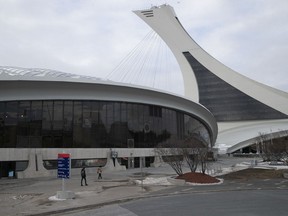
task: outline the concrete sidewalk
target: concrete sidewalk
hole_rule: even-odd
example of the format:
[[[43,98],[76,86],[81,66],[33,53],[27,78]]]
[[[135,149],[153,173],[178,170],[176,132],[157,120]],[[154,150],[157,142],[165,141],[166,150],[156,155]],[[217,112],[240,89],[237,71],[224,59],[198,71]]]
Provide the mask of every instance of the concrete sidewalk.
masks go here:
[[[134,180],[142,178],[142,174],[140,169],[129,169],[131,170],[119,171],[103,171],[103,179],[99,180],[97,178],[97,174],[88,172],[87,177],[88,186],[81,186],[80,183],[81,179],[80,174],[76,176],[72,176],[69,180],[66,180],[66,189],[74,192],[76,196],[75,199],[67,200],[53,200],[53,198],[57,192],[62,190],[62,179],[48,177],[42,178],[20,179],[0,179],[0,203],[1,215],[31,215],[54,211],[58,211],[71,208],[77,208],[85,206],[109,203],[118,202],[124,199],[131,199],[148,195],[152,191],[160,190],[167,187],[167,186],[156,185],[143,187],[134,183]],[[174,175],[173,170],[167,166],[160,168],[143,168],[142,171],[144,176],[144,173],[155,176],[165,176]]]
[[[143,179],[142,175],[157,178],[157,177],[172,176],[176,173],[167,165],[163,165],[157,168],[132,169],[121,171],[103,171],[103,180],[97,180],[97,174],[88,172],[87,179],[88,186],[80,186],[80,174],[71,177],[66,183],[66,189],[74,192],[76,196],[75,199],[56,201],[52,199],[58,191],[62,191],[62,179],[52,178],[14,179],[0,179],[0,203],[1,215],[50,215],[51,212],[60,212],[69,209],[74,209],[81,208],[85,209],[119,202],[148,196],[164,189],[175,187],[175,185],[168,186],[166,185],[136,185],[133,180]],[[216,167],[226,168],[234,165],[243,161],[252,160],[245,158],[227,158],[225,157],[212,164]]]

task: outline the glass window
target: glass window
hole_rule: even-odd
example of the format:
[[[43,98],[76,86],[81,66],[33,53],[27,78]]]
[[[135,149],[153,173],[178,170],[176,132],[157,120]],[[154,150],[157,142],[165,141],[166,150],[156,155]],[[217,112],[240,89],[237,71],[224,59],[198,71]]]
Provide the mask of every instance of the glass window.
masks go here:
[[[5,125],[8,126],[16,126],[17,124],[17,114],[18,104],[15,100],[15,102],[7,102],[6,105],[6,112]]]
[[[147,106],[142,104],[138,104],[137,108],[138,110],[138,122],[137,137],[134,141],[134,145],[144,148],[146,147],[144,138],[145,131],[144,133],[145,124],[144,115],[145,107],[147,107]]]
[[[115,138],[115,132],[114,115],[114,103],[112,102],[107,102],[106,105],[106,118],[107,120],[106,125],[106,129],[109,135],[108,136],[106,141],[108,146],[111,147],[115,147],[116,143]]]
[[[112,104],[114,104],[114,108],[113,113],[114,122],[120,122],[121,117],[120,119],[121,113],[121,108],[120,103],[116,102],[114,103]]]
[[[31,106],[31,111],[30,115],[31,115],[30,117],[31,121],[41,121],[42,119],[42,101],[32,101]]]
[[[53,101],[44,101],[43,104],[43,110],[42,129],[44,134],[47,134],[51,132],[53,128]]]
[[[31,117],[30,114],[30,105],[31,105],[30,101],[20,101],[18,105],[18,123],[22,123],[29,122]]]
[[[18,119],[17,138],[17,142],[16,147],[23,147],[21,148],[29,147],[29,140],[30,118],[29,120],[30,114],[29,116],[30,110],[30,101],[20,101],[18,104]]]
[[[63,127],[63,147],[66,148],[72,148],[73,146],[73,101],[64,101]]]
[[[55,135],[55,133],[59,134],[62,134],[64,122],[63,124],[63,101],[54,101],[53,124],[53,129]]]
[[[91,113],[91,102],[89,101],[84,101],[83,104],[83,128],[91,128],[92,124]]]
[[[18,103],[15,101],[11,102],[7,102],[6,105],[6,110],[4,123],[5,127],[5,132],[4,145],[3,147],[13,148],[16,146],[17,138],[17,115]]]
[[[169,110],[169,114],[170,118],[169,118],[171,123],[171,127],[172,135],[173,133],[176,140],[177,136],[177,124],[176,111],[174,110]]]
[[[130,103],[128,103],[127,106],[127,118],[129,130],[134,131],[133,122],[133,117],[134,119],[133,114],[133,105]]]
[[[42,146],[42,137],[40,136],[30,136],[29,139],[29,147],[32,148],[41,148]]]
[[[83,133],[82,136],[86,138],[82,141],[84,149],[85,148],[91,148],[93,141],[91,137],[92,136],[91,131],[92,126],[91,109],[91,102],[89,101],[83,101],[83,125],[82,123],[83,130],[82,128]]]
[[[149,108],[149,112],[150,116],[158,117],[162,117],[162,108],[158,106],[150,105]]]
[[[177,131],[178,139],[181,139],[181,141],[184,137],[184,114],[179,112],[176,112],[177,122]]]
[[[106,118],[107,120],[106,125],[106,129],[108,132],[109,134],[111,126],[114,120],[113,117],[114,117],[113,113],[114,115],[114,103],[110,102],[107,102],[105,106],[106,106]]]
[[[91,104],[91,115],[92,125],[98,125],[100,121],[99,119],[100,119],[99,103],[100,102],[94,101],[92,101]]]
[[[64,112],[63,116],[64,114],[63,121],[63,130],[67,132],[69,131],[72,132],[73,115],[73,101],[64,101]]]
[[[4,127],[5,111],[5,104],[4,102],[0,102],[0,147],[4,147],[2,146],[4,142],[4,132],[5,128]]]
[[[31,110],[29,116],[30,114],[30,136],[41,136],[42,122],[42,101],[32,101],[31,104]]]
[[[43,136],[42,139],[42,147],[45,148],[52,148],[55,146],[53,144],[53,140],[52,136],[45,135],[47,136]]]
[[[111,124],[111,128],[109,136],[108,136],[112,146],[116,148],[125,148],[127,145],[127,140],[130,136],[130,133],[128,127],[127,120],[122,122],[122,118],[123,116],[123,120],[125,119],[126,113],[126,105],[124,106],[121,104],[117,102],[114,105],[114,121],[112,125]],[[125,115],[124,113],[125,111]]]
[[[127,122],[127,103],[122,102],[121,105],[121,118],[120,116],[121,122]]]
[[[203,65],[199,62],[188,52],[182,52],[191,66],[194,72],[195,76],[197,80],[199,91],[199,102],[212,112],[217,121],[235,121],[267,119],[277,119],[286,118],[288,116],[258,101],[252,97],[248,95],[237,89],[214,74]]]
[[[108,130],[106,124],[107,126],[107,117],[106,112],[107,114],[107,109],[106,102],[100,102],[99,104],[99,108],[100,116],[99,121],[100,121],[98,126],[97,128],[97,132],[99,132],[100,138],[99,136],[100,145],[104,147],[107,147],[107,140],[106,142],[108,135]]]
[[[73,124],[76,125],[82,125],[82,102],[78,101],[74,101],[74,111],[73,115],[74,113]]]
[[[82,135],[82,102],[78,101],[74,101],[74,108],[73,125],[73,147],[75,148],[79,148],[83,147],[82,142],[83,138],[82,140],[83,133]]]
[[[190,137],[199,138],[210,144],[210,134],[205,125],[193,117],[183,112],[167,108],[145,104],[128,103],[124,102],[92,101],[22,101],[0,102],[0,147],[61,148],[126,148],[128,145],[128,140],[133,141],[133,148],[152,148],[160,143],[178,142]]]
[[[141,112],[140,114],[139,105],[137,104],[133,104],[132,107],[133,118],[132,119],[133,123],[133,127],[135,130],[137,132],[142,129],[142,126],[139,125],[139,119],[142,114]]]
[[[61,135],[62,136],[53,135],[53,148],[63,148],[63,136]]]
[[[93,142],[92,143],[92,147],[97,148],[105,147],[107,133],[106,132],[105,126],[103,122],[104,119],[106,123],[106,119],[103,115],[103,111],[102,110],[103,103],[97,101],[93,101],[95,102],[92,102],[92,112],[92,131],[91,133]]]
[[[15,170],[16,172],[23,171],[28,167],[28,161],[16,161],[16,165]]]
[[[64,109],[63,126],[63,147],[68,148],[72,148],[73,144],[73,101],[64,101]]]
[[[17,140],[16,149],[17,147],[20,148],[27,148],[31,147],[29,145],[29,136],[19,135],[17,135]]]

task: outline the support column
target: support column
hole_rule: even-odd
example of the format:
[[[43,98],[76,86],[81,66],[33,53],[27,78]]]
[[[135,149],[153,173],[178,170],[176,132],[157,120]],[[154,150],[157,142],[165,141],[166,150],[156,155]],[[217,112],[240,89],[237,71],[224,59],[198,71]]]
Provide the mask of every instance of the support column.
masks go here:
[[[41,152],[38,152],[37,154],[36,150],[31,150],[28,157],[29,157],[28,166],[24,171],[16,172],[16,177],[19,178],[26,178],[41,177],[50,176],[50,172],[43,166],[43,160]]]

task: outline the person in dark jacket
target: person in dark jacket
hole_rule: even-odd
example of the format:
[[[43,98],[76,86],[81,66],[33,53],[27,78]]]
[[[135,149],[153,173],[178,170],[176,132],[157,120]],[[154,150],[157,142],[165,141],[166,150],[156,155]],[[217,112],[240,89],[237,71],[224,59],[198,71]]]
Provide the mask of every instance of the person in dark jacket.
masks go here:
[[[85,185],[88,186],[86,178],[86,171],[84,166],[81,170],[81,186],[83,186],[83,179],[85,181]]]

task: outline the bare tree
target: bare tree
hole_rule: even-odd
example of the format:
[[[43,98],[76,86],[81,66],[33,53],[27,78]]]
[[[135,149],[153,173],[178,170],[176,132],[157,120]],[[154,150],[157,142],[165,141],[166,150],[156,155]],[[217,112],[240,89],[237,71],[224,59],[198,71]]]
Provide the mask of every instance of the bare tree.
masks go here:
[[[200,148],[199,155],[201,166],[201,171],[204,175],[207,169],[208,163],[208,148],[202,148],[201,150]]]
[[[155,153],[162,157],[162,160],[170,166],[175,171],[177,175],[182,175],[183,173],[183,153],[182,149],[178,147],[174,144],[161,144],[155,149]]]
[[[258,144],[260,156],[264,159],[262,160],[266,161],[270,159],[266,156],[268,156],[267,151],[266,145],[264,144],[267,138],[267,135],[264,133],[259,132],[259,134],[257,138],[256,139],[256,144]]]
[[[189,167],[191,171],[191,172],[195,172],[197,169],[199,162],[199,149],[197,148],[183,148],[182,151],[183,151],[183,155],[184,159]]]
[[[287,143],[288,137],[288,132],[287,130],[285,131],[280,131],[276,133],[264,134],[266,133],[259,133],[259,135],[256,139],[256,144],[260,154],[264,161],[286,161],[288,162],[287,158],[288,156],[288,141]]]
[[[208,145],[201,139],[194,135],[181,142],[171,144],[161,144],[154,150],[158,155],[162,157],[163,161],[170,165],[175,172],[179,175],[183,175],[183,170],[182,168],[185,161],[192,172],[196,172],[199,164],[201,164],[201,169],[202,173],[206,173],[207,165]]]

